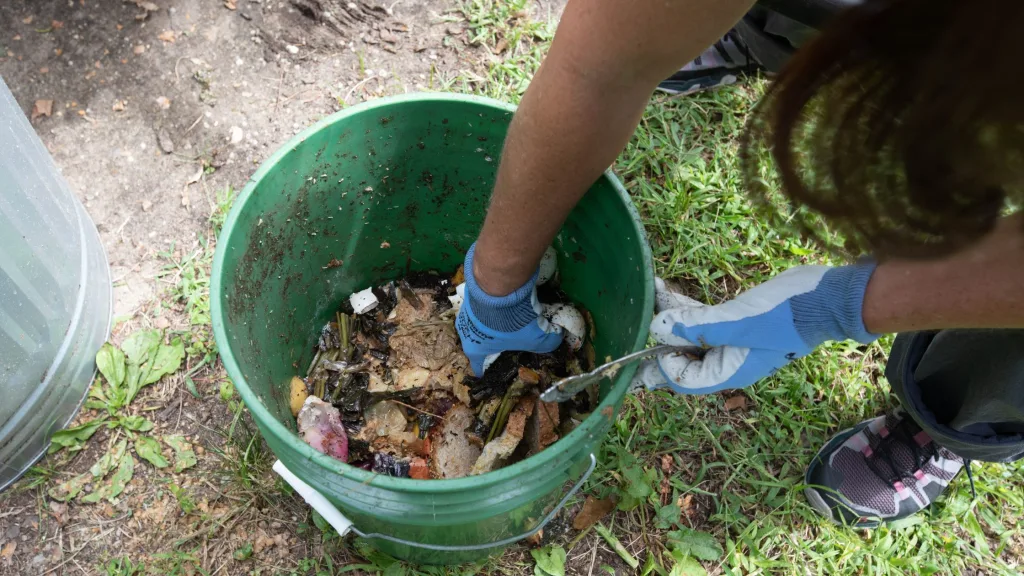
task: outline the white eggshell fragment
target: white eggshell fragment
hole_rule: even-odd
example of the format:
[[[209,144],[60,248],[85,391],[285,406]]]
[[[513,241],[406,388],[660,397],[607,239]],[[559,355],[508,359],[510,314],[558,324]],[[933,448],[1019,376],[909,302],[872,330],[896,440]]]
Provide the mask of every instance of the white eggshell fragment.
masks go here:
[[[378,304],[378,300],[370,287],[362,291],[354,293],[350,296],[350,302],[356,314],[362,314],[375,308]]]
[[[456,286],[456,294],[454,295],[448,296],[448,298],[451,303],[453,308],[457,313],[460,309],[465,297],[464,293],[465,291],[465,282]]]
[[[538,284],[544,285],[553,278],[557,271],[557,255],[554,248],[549,246],[545,251],[542,257],[539,267]]]
[[[553,305],[544,305],[543,310],[543,315],[549,322],[563,328],[565,340],[574,351],[578,350],[582,347],[586,332],[586,322],[581,312],[574,307],[568,304],[555,304]]]

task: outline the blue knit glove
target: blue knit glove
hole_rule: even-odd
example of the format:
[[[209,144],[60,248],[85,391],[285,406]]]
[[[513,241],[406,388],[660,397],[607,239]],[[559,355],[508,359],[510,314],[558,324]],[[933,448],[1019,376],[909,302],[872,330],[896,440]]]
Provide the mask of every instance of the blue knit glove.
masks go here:
[[[800,266],[789,270],[723,304],[710,306],[666,290],[663,282],[658,278],[656,299],[658,312],[651,325],[651,335],[661,343],[677,345],[700,345],[712,347],[701,360],[670,354],[642,363],[633,385],[654,389],[668,387],[678,393],[710,393],[725,389],[743,388],[774,373],[794,359],[805,356],[824,341],[850,339],[863,343],[871,343],[878,336],[867,331],[861,319],[865,288],[876,265],[872,261],[836,268],[824,266]]]
[[[562,340],[562,329],[540,316],[541,307],[536,294],[537,272],[523,286],[506,296],[497,297],[487,294],[477,283],[473,273],[474,244],[467,253],[464,264],[464,274],[466,283],[465,298],[455,323],[465,353],[476,376],[481,376],[489,365],[503,351],[550,352],[557,348]]]

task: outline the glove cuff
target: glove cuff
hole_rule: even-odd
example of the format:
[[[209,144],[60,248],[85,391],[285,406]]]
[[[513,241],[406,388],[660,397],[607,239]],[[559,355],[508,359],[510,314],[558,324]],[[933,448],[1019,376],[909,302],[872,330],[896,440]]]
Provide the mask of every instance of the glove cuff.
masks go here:
[[[475,242],[467,253],[464,263],[464,275],[466,282],[466,296],[472,314],[481,324],[490,329],[501,332],[516,332],[537,319],[538,315],[533,305],[535,287],[538,276],[538,271],[521,287],[506,296],[493,296],[487,293],[477,284],[473,271],[473,258],[475,251]]]
[[[865,344],[872,342],[880,336],[866,330],[862,316],[864,298],[867,284],[876,267],[876,263],[871,260],[863,260],[855,264],[831,269],[825,273],[816,289],[809,293],[791,299],[794,322],[798,333],[811,348],[828,340],[852,339]]]

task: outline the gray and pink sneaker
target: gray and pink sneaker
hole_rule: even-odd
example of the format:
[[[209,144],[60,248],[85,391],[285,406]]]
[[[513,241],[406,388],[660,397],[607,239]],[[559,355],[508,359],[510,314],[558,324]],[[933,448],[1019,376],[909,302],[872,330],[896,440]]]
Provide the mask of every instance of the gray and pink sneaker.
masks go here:
[[[964,466],[964,460],[938,445],[900,408],[890,414],[865,421],[836,435],[816,455],[807,469],[805,494],[812,506],[822,514],[837,523],[860,528],[870,528],[914,514],[929,506],[944,492],[951,481]]]

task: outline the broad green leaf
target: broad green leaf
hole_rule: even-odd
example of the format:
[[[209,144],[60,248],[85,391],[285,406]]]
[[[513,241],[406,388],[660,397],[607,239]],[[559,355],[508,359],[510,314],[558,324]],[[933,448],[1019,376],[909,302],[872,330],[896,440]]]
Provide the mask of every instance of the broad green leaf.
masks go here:
[[[560,546],[548,546],[543,548],[531,550],[531,554],[535,561],[535,576],[565,576],[566,551]]]
[[[407,568],[401,563],[397,562],[389,566],[383,571],[382,576],[406,576],[408,572]]]
[[[135,332],[127,337],[122,344],[121,348],[127,357],[128,365],[140,366],[150,360],[155,356],[160,345],[161,335],[159,331],[154,329]]]
[[[96,363],[98,368],[110,386],[117,388],[121,387],[125,381],[126,371],[125,356],[123,352],[109,343],[104,343],[100,350],[96,353]]]
[[[681,510],[677,504],[673,503],[659,508],[656,513],[655,522],[656,527],[663,530],[669,529],[679,523],[680,520]]]
[[[725,552],[713,535],[684,527],[677,531],[667,533],[669,547],[685,555],[691,555],[701,560],[710,561],[718,560]]]
[[[98,479],[103,477],[117,466],[124,454],[127,448],[127,439],[121,439],[111,450],[106,453],[90,468],[90,472],[93,477]]]
[[[51,439],[51,445],[49,449],[49,453],[54,453],[66,447],[74,451],[81,450],[85,441],[86,441],[102,426],[107,423],[105,419],[97,419],[76,427],[70,428],[56,432]]]
[[[690,556],[685,556],[680,558],[675,554],[672,555],[676,560],[675,564],[669,573],[669,576],[707,576],[707,572],[697,560]]]
[[[192,449],[192,445],[185,440],[183,436],[179,435],[173,435],[169,436],[164,436],[163,439],[175,452],[175,460],[174,469],[177,474],[184,470],[197,464],[197,459],[195,453]]]
[[[626,468],[622,471],[622,475],[625,481],[623,488],[623,493],[618,508],[625,511],[631,510],[643,503],[654,493],[653,482],[652,476],[657,474],[656,470],[650,469],[651,474],[645,473],[643,469],[638,465]]]
[[[150,437],[140,435],[135,441],[135,450],[139,457],[144,459],[156,467],[161,468],[167,467],[169,463],[163,455],[160,444],[154,439]]]
[[[233,396],[234,392],[234,388],[232,380],[226,380],[221,382],[219,389],[219,394],[221,399],[225,401],[230,400]]]
[[[125,452],[122,456],[119,463],[117,471],[111,476],[110,480],[91,493],[82,498],[82,502],[95,503],[105,498],[110,502],[113,503],[116,497],[122,493],[134,474],[134,460],[129,452]]]
[[[141,416],[136,415],[134,416],[130,416],[124,417],[119,420],[120,425],[129,430],[140,432],[145,432],[153,429],[154,425],[151,421]]]
[[[142,382],[143,386],[157,382],[161,378],[165,375],[173,373],[178,370],[185,355],[184,346],[180,338],[174,338],[169,345],[160,345],[149,367],[149,370]]]

